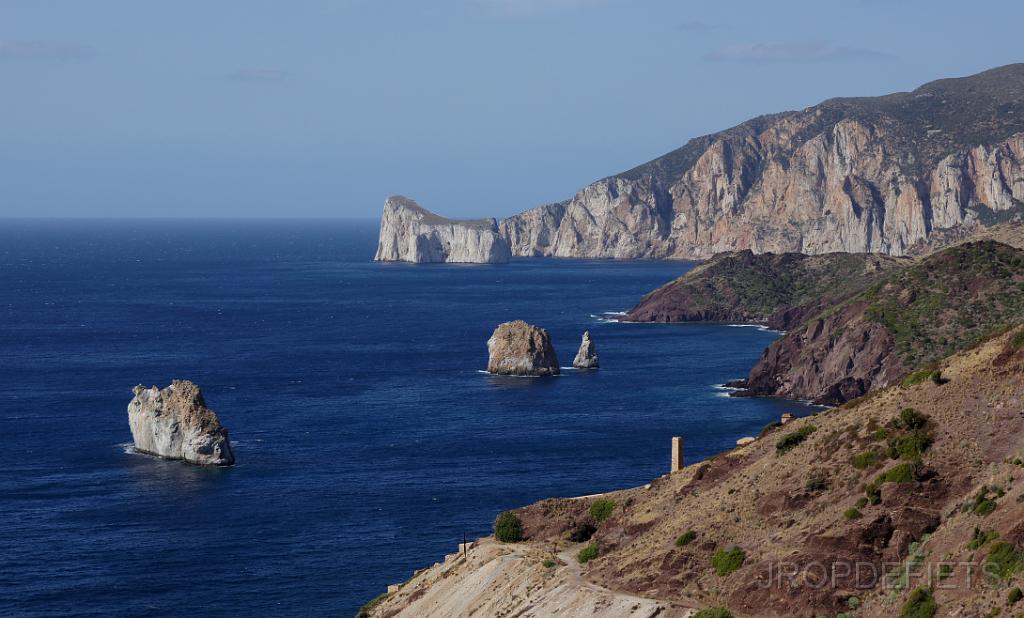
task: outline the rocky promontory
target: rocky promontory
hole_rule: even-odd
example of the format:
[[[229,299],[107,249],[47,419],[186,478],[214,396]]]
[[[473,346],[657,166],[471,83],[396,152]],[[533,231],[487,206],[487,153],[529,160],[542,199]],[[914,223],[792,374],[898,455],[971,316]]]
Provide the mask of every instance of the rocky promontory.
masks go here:
[[[560,373],[560,367],[548,332],[544,329],[519,320],[500,324],[495,330],[487,343],[489,355],[487,371],[492,374],[526,376],[541,376],[556,375]]]
[[[769,346],[746,380],[734,385],[747,388],[739,395],[774,396],[815,401],[824,404],[840,404],[904,379],[908,371],[915,371],[908,380],[925,379],[931,375],[930,363],[969,347],[1019,321],[1024,309],[1024,251],[990,240],[984,240],[951,247],[896,271],[844,301],[828,305]]]
[[[580,347],[573,361],[573,367],[577,369],[595,369],[599,367],[599,362],[596,347],[590,336],[589,331],[585,331],[583,335]]]
[[[699,322],[703,321],[756,323],[783,330],[793,327],[830,304],[840,301],[859,292],[896,269],[908,266],[911,260],[876,254],[834,253],[812,256],[797,253],[759,254],[746,250],[719,254],[673,281],[647,294],[620,320],[634,322]]]
[[[134,397],[128,406],[129,423],[136,450],[140,452],[199,465],[232,465],[235,460],[229,441],[227,429],[221,425],[216,414],[207,408],[200,389],[196,384],[186,380],[174,380],[168,387],[161,389],[155,386],[147,388],[140,385],[133,388]]]
[[[507,242],[499,233],[496,219],[457,220],[441,217],[421,207],[413,200],[400,196],[393,196],[386,199],[381,223],[378,248],[374,260],[379,261],[394,261],[418,263],[504,263],[509,261],[511,255]]]

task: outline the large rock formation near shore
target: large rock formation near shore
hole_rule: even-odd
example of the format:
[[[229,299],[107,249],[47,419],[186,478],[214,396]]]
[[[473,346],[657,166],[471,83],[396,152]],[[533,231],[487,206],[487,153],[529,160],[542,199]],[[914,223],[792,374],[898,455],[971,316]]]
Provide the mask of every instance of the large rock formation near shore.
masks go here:
[[[1019,215],[1024,209],[1024,64],[1013,64],[965,78],[938,80],[912,91],[873,98],[837,98],[809,108],[759,117],[727,130],[692,140],[681,148],[634,169],[591,184],[566,201],[536,208],[502,221],[500,228],[514,255],[601,258],[706,258],[716,253],[743,250],[782,253],[870,252],[902,255],[927,242],[932,235],[987,225]]]
[[[397,261],[419,263],[443,262],[462,263],[502,263],[510,261],[509,246],[499,233],[495,219],[467,220],[456,220],[443,218],[421,207],[414,201],[401,196],[392,196],[386,200],[381,224],[378,247],[374,260],[379,261]]]
[[[489,355],[487,371],[492,374],[526,376],[546,376],[560,374],[560,367],[549,334],[545,329],[518,320],[500,324],[495,330],[487,343]]]
[[[596,347],[590,336],[589,331],[585,331],[583,335],[580,347],[573,361],[573,367],[579,369],[595,369],[599,367],[599,362]]]
[[[154,386],[148,389],[140,385],[133,388],[134,397],[128,406],[129,423],[136,450],[143,453],[200,465],[232,465],[235,460],[229,441],[227,429],[221,425],[216,414],[207,408],[199,386],[187,380],[173,380],[171,385],[163,389]]]

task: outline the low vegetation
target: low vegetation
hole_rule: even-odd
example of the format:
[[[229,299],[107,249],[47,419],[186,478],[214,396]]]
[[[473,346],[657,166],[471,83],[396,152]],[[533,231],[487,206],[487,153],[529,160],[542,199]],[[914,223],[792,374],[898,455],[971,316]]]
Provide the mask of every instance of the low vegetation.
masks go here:
[[[363,605],[358,611],[355,618],[370,618],[374,609],[388,597],[388,593],[383,593]]]
[[[993,545],[985,562],[984,569],[986,575],[999,580],[1003,580],[1024,569],[1024,554],[1018,551],[1013,544],[1005,542],[1000,542]]]
[[[599,523],[605,521],[612,513],[616,505],[615,501],[608,499],[598,499],[590,507],[589,511],[592,518]]]
[[[902,608],[899,617],[902,618],[932,618],[936,615],[938,608],[930,587],[919,587],[912,592],[909,598]]]
[[[500,514],[496,519],[494,526],[494,533],[495,537],[499,542],[506,543],[513,543],[523,541],[523,528],[522,523],[518,517],[511,511],[507,511]]]
[[[733,618],[733,614],[728,609],[720,608],[707,608],[696,613],[693,618]]]
[[[690,544],[694,539],[695,541],[697,535],[694,530],[688,530],[676,539],[675,544],[678,547],[684,547]]]
[[[1002,487],[994,486],[983,486],[971,499],[965,503],[962,510],[982,517],[986,517],[995,511],[998,505],[996,500],[1006,494]]]
[[[719,549],[714,555],[712,559],[712,566],[718,576],[727,576],[740,568],[746,560],[746,553],[738,546],[733,545],[726,548]]]
[[[878,476],[866,487],[865,492],[870,503],[873,504],[879,504],[881,497],[881,487],[887,483],[895,483],[899,484],[916,482],[920,474],[921,468],[920,462],[911,462],[897,465],[884,472]]]
[[[990,542],[995,540],[999,537],[999,533],[993,530],[983,530],[975,526],[971,541],[968,542],[967,547],[968,550],[973,551],[977,550],[986,545]]]
[[[577,560],[580,564],[584,564],[598,557],[600,550],[599,545],[595,540],[577,553]]]
[[[776,444],[776,451],[777,455],[782,455],[804,442],[817,428],[813,425],[807,425],[797,430],[792,432],[782,437]]]
[[[844,517],[848,520],[855,520],[860,518],[863,516],[861,511],[857,508],[851,507],[844,512]]]

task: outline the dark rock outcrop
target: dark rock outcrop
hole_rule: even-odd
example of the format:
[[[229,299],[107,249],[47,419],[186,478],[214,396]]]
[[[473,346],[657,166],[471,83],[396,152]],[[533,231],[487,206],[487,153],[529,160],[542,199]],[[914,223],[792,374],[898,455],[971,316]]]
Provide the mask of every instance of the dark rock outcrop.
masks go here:
[[[161,389],[155,386],[148,389],[140,385],[133,389],[134,397],[128,406],[129,423],[136,450],[140,452],[199,465],[232,465],[235,460],[229,441],[227,429],[221,425],[216,414],[207,408],[199,386],[187,380],[174,380],[168,387]]]
[[[560,373],[560,367],[548,333],[545,329],[530,324],[520,320],[500,324],[495,330],[487,343],[489,355],[487,371],[493,374],[527,376],[541,376],[556,375]]]

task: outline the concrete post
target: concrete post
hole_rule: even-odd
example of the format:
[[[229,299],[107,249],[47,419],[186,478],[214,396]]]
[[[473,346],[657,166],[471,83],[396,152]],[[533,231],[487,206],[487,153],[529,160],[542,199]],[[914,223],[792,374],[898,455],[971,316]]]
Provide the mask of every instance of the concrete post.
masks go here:
[[[680,471],[684,466],[684,442],[682,437],[677,436],[672,438],[671,457],[671,472],[674,473]]]

